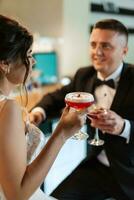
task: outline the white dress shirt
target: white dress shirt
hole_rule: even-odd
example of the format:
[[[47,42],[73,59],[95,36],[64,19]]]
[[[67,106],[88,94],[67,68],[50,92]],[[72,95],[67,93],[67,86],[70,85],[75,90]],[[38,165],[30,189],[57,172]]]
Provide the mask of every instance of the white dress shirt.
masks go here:
[[[106,80],[113,79],[115,84],[115,89],[112,88],[106,85],[101,85],[96,88],[94,93],[97,103],[98,106],[103,107],[107,109],[109,109],[111,105],[116,92],[116,91],[120,77],[123,66],[123,63],[120,64],[120,65],[115,72],[114,72],[109,76],[105,79]],[[126,138],[126,142],[129,142],[130,132],[130,123],[129,121],[125,119],[125,127],[120,137],[122,137]],[[100,162],[107,166],[109,166],[109,163],[104,150],[102,150],[98,157],[97,157]],[[97,75],[98,79],[103,80],[104,80],[101,75],[98,71]]]

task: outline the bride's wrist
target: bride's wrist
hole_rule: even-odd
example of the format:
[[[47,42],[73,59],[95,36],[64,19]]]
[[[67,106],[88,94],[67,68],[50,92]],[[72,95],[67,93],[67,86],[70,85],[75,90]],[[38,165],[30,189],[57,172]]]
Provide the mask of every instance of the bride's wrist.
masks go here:
[[[60,138],[63,143],[65,143],[68,138],[67,137],[65,133],[65,129],[62,124],[62,123],[59,122],[59,123],[56,128],[55,131],[56,136]]]

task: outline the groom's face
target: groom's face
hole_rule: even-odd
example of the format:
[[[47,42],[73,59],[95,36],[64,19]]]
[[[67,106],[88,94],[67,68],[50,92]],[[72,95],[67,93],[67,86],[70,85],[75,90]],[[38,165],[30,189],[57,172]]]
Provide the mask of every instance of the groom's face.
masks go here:
[[[114,72],[121,63],[123,60],[128,50],[127,45],[127,40],[125,36],[125,35],[119,33],[114,31],[110,30],[95,28],[92,32],[90,38],[90,55],[92,63],[95,69],[98,71],[105,77],[109,75]]]

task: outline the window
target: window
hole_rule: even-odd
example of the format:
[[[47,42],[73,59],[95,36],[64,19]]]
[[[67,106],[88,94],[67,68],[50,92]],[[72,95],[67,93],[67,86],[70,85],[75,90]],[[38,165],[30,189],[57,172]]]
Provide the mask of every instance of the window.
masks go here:
[[[36,63],[34,66],[34,70],[40,71],[39,72],[39,77],[36,79],[38,80],[40,84],[45,84],[56,83],[58,79],[58,73],[57,60],[57,56],[56,52],[41,52],[39,53],[34,53],[33,55],[34,59],[35,57]]]

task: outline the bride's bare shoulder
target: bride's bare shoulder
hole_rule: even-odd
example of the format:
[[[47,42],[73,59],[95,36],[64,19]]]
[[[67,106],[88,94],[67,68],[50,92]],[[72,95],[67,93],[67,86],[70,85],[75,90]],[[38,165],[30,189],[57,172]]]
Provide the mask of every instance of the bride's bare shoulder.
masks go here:
[[[3,106],[2,107],[0,114],[1,118],[0,116],[1,119],[4,118],[2,119],[7,118],[9,119],[9,118],[13,119],[16,118],[16,121],[19,117],[20,116],[21,118],[21,108],[19,104],[14,100],[10,99],[12,100],[7,100],[5,101]]]

